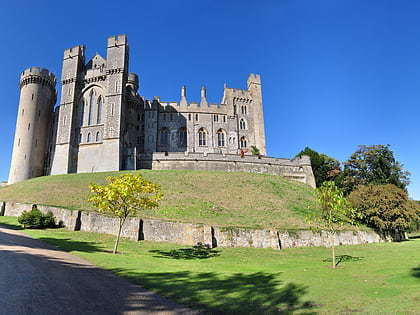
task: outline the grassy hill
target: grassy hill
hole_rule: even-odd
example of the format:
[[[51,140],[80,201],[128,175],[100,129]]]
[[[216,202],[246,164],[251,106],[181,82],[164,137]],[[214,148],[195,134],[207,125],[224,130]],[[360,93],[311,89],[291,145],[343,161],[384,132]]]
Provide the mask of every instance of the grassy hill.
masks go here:
[[[309,228],[304,218],[312,212],[317,211],[317,207],[312,188],[307,185],[287,180],[279,176],[247,173],[236,173],[197,171],[160,171],[142,170],[131,173],[140,172],[145,178],[161,185],[164,196],[159,210],[143,211],[139,215],[144,218],[158,218],[177,221],[208,224],[222,226],[231,226],[253,228],[263,228],[270,227],[289,230]],[[95,209],[87,200],[90,193],[88,187],[89,183],[107,184],[106,177],[122,174],[120,172],[108,172],[104,173],[95,173],[60,175],[36,178],[0,188],[0,200],[40,204],[79,210],[94,211]]]

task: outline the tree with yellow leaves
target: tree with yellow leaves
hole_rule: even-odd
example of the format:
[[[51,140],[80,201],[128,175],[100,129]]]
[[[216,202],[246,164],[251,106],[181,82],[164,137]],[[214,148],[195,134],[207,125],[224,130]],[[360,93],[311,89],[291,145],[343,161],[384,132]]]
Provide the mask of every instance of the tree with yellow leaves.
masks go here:
[[[140,174],[135,175],[129,174],[125,174],[115,177],[111,176],[107,177],[108,185],[101,186],[93,183],[88,186],[93,194],[87,199],[97,207],[99,212],[105,212],[119,218],[119,228],[113,252],[115,255],[118,245],[123,224],[129,215],[136,215],[138,210],[145,209],[151,209],[159,207],[158,203],[162,196],[160,192],[160,186],[144,179]]]

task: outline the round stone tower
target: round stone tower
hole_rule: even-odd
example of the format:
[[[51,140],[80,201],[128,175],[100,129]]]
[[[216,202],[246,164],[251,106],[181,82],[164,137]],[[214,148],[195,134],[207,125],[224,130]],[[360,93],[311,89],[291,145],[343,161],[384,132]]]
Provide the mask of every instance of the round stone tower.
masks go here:
[[[50,129],[53,117],[53,111],[56,100],[56,92],[55,88],[56,80],[55,76],[47,70],[39,67],[33,67],[27,69],[22,73],[20,81],[20,97],[12,159],[8,182],[9,184],[44,175],[45,161],[48,149],[48,144]]]

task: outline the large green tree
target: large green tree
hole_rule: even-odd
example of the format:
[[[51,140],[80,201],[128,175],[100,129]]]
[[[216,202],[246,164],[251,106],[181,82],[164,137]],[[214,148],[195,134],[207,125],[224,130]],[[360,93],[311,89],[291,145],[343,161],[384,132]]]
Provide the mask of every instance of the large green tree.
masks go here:
[[[160,190],[160,186],[144,179],[140,174],[135,175],[129,174],[124,174],[116,177],[109,176],[107,179],[110,183],[104,186],[95,184],[90,184],[89,188],[93,194],[89,199],[98,209],[99,212],[105,212],[111,214],[119,219],[119,226],[114,248],[113,253],[116,254],[122,227],[124,223],[129,215],[136,215],[137,211],[143,209],[152,209],[158,207],[158,202],[162,197]]]
[[[340,162],[333,158],[321,153],[321,154],[316,151],[309,148],[310,147],[304,147],[306,148],[296,155],[297,156],[306,155],[310,157],[312,169],[315,177],[316,186],[320,187],[324,181],[333,181],[341,174]]]
[[[362,185],[375,184],[373,185],[392,184],[404,190],[409,183],[409,172],[403,170],[403,165],[396,160],[392,151],[390,150],[389,145],[372,145],[368,146],[364,145],[360,145],[357,150],[353,153],[347,161],[343,163],[344,168],[342,173],[337,181],[340,187],[346,195],[355,190],[357,186]]]
[[[420,208],[418,203],[409,199],[406,191],[392,184],[378,185],[371,184],[360,186],[349,195],[348,199],[351,203],[353,207],[357,208],[357,211],[361,213],[363,222],[375,229],[384,236],[396,237],[401,239],[406,231],[410,230],[415,222],[419,220],[420,216]]]

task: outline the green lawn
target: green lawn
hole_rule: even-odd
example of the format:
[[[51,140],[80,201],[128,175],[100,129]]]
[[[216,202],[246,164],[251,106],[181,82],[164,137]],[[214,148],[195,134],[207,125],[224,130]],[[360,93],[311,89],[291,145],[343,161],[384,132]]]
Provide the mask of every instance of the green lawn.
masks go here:
[[[65,229],[50,229],[46,230],[23,230],[28,234],[43,240],[84,259],[155,292],[191,306],[211,313],[248,314],[419,314],[420,296],[420,237],[404,242],[337,247],[337,255],[343,259],[335,270],[330,268],[330,250],[322,247],[286,249],[281,250],[242,248],[219,248],[208,250],[201,248],[163,243],[122,241],[117,256],[107,252],[113,249],[114,236],[69,231]],[[0,223],[17,227],[17,219],[10,217],[0,217]]]
[[[161,185],[164,197],[158,210],[141,211],[139,215],[143,218],[152,218],[220,226],[230,226],[250,228],[276,228],[284,230],[303,229],[308,229],[309,225],[305,222],[305,217],[319,210],[311,187],[305,184],[294,182],[278,176],[261,174],[200,171],[174,171],[170,170],[162,171],[143,170],[130,173],[141,173],[145,178]],[[88,187],[90,183],[106,184],[105,178],[110,175],[119,175],[123,172],[107,172],[105,173],[90,173],[74,174],[40,177],[17,183],[0,188],[0,201],[16,201],[24,203],[32,203],[53,206],[76,210],[96,211],[96,209],[87,200],[90,193]]]

